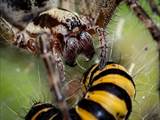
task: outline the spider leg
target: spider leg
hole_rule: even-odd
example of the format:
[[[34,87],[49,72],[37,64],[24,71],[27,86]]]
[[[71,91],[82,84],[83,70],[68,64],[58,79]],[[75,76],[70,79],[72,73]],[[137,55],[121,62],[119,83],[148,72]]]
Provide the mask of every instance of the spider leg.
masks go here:
[[[11,42],[12,44],[12,41],[10,41],[14,36],[13,26],[10,25],[5,19],[0,16],[0,37],[1,37],[5,40],[10,43]]]
[[[147,13],[140,5],[138,1],[139,0],[128,0],[126,1],[127,5],[131,8],[129,9],[132,9],[135,14],[139,19],[139,20],[143,22],[143,23],[150,33],[155,41],[159,42],[160,40],[160,30],[154,22]]]
[[[108,56],[107,57],[108,51],[109,51],[107,47],[107,43],[108,41],[106,39],[106,33],[104,29],[105,28],[102,28],[98,26],[93,24],[93,20],[86,16],[82,16],[83,21],[85,21],[87,27],[87,31],[92,34],[93,34],[97,33],[99,38],[100,46],[101,49],[100,54],[100,61],[99,68],[102,69],[105,65],[109,58],[107,58]]]
[[[56,51],[54,47],[52,49],[52,53],[54,57],[55,61],[55,63],[53,62],[54,65],[56,63],[58,71],[60,76],[59,76],[61,81],[63,81],[61,82],[65,81],[65,77],[64,66],[63,62],[59,53],[57,52]]]
[[[114,12],[121,2],[125,0],[101,0],[103,1],[99,1],[99,3],[97,3],[99,7],[99,14],[97,14],[97,16],[94,22],[95,22],[95,25],[99,25],[97,26],[104,28],[107,26],[111,19],[113,14],[114,14]]]
[[[86,24],[86,21],[92,21],[87,23],[89,24],[86,26],[93,26],[90,28],[95,30],[94,31],[98,34],[101,47],[100,60],[99,68],[102,69],[106,63],[109,59],[108,53],[109,49],[107,46],[108,42],[106,39],[105,30],[104,30],[105,28],[108,24],[111,19],[112,15],[117,7],[123,0],[106,0],[99,2],[97,0],[97,4],[99,9],[99,13],[94,17],[96,19],[91,20],[87,20],[88,18],[85,20],[84,20]],[[90,31],[92,31],[91,29]]]
[[[100,57],[100,61],[99,68],[102,69],[105,65],[108,60],[107,54],[108,54],[107,40],[106,39],[105,30],[103,28],[97,27],[95,28],[97,29],[95,29],[99,37],[100,44],[101,46],[100,45],[101,50]]]
[[[40,46],[39,45],[40,49],[40,53],[42,57],[45,64],[45,66],[47,70],[48,76],[48,80],[51,92],[53,93],[53,96],[55,96],[57,102],[64,116],[64,120],[68,120],[69,118],[68,110],[67,105],[61,90],[62,86],[60,78],[60,74],[58,68],[57,62],[56,61],[56,57],[54,53],[53,55],[51,51],[50,50],[50,46],[48,38],[49,37],[45,34],[41,34],[38,38],[38,39]]]
[[[107,26],[110,21],[115,10],[122,1],[125,1],[123,0],[81,0],[80,8],[79,10],[81,15],[88,16],[88,17],[93,19],[93,24],[98,26],[104,28]]]
[[[25,32],[27,31],[21,31],[23,32],[15,33],[15,36],[12,44],[18,47],[18,48],[22,48],[27,50],[28,51],[32,53],[37,53],[37,49],[38,51],[37,47],[37,43],[35,39],[36,38],[32,38]]]

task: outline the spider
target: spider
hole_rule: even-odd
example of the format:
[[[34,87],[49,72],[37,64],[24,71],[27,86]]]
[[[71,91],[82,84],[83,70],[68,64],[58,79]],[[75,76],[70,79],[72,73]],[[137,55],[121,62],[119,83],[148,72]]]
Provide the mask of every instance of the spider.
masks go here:
[[[103,68],[107,60],[106,56],[107,50],[105,33],[104,29],[95,24],[94,25],[92,20],[85,16],[81,17],[76,13],[66,10],[67,9],[56,8],[49,4],[52,0],[35,1],[29,0],[31,1],[25,1],[25,0],[21,2],[16,0],[6,0],[8,1],[1,0],[0,11],[2,21],[7,22],[13,26],[12,31],[13,29],[13,37],[9,42],[20,48],[23,48],[33,53],[39,53],[43,59],[48,72],[48,76],[49,80],[50,88],[56,96],[57,100],[61,106],[66,106],[62,99],[64,99],[60,89],[61,85],[61,81],[64,81],[65,77],[64,76],[64,68],[61,55],[67,65],[72,66],[76,66],[75,62],[76,58],[79,54],[83,54],[89,61],[92,58],[95,52],[92,40],[91,33],[97,33],[99,37],[100,45],[101,43],[100,63],[99,68]],[[58,70],[58,74],[60,78],[56,80],[53,75],[53,68]],[[53,67],[55,63],[56,67]],[[64,109],[67,107],[63,107]]]
[[[87,59],[88,60],[90,60],[93,56],[95,52],[93,45],[92,40],[91,34],[88,32],[94,30],[98,33],[101,46],[100,65],[101,69],[104,65],[106,61],[106,41],[105,34],[103,28],[101,28],[93,24],[92,24],[89,19],[84,17],[82,18],[77,14],[70,11],[64,9],[52,8],[48,7],[48,2],[52,2],[49,0],[39,1],[41,2],[35,1],[35,3],[34,3],[27,1],[19,2],[15,0],[16,1],[4,1],[2,0],[1,5],[1,16],[10,22],[14,26],[19,30],[15,31],[12,43],[13,44],[21,48],[23,48],[34,53],[37,53],[39,49],[37,46],[38,43],[37,38],[44,33],[48,35],[48,41],[46,40],[50,45],[49,49],[53,52],[53,51],[57,54],[61,55],[64,59],[65,62],[70,66],[76,66],[75,61],[77,56],[82,53]],[[58,65],[60,62],[60,68],[63,69],[63,65],[62,61],[60,57],[59,57],[57,58],[56,59]],[[39,12],[34,12],[36,7],[40,8],[41,9],[37,11]],[[20,12],[24,13],[15,18],[16,14],[20,13]],[[11,13],[13,9],[13,14],[9,14]],[[8,9],[5,9],[7,5]],[[25,4],[28,6],[23,6]],[[43,12],[44,9],[48,9],[44,11]],[[37,14],[37,16],[34,15]],[[43,4],[45,3],[46,5]],[[25,26],[23,25],[26,24]]]

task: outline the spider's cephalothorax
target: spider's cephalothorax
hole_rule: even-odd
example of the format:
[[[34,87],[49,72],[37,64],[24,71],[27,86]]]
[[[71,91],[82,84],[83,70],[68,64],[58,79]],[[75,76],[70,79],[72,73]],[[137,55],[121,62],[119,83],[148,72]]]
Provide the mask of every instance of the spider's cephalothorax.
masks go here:
[[[87,32],[87,28],[85,24],[80,18],[77,14],[64,9],[53,8],[51,9],[43,12],[33,19],[33,21],[29,23],[23,31],[18,33],[14,43],[15,44],[20,47],[26,48],[33,52],[37,52],[36,49],[37,36],[38,36],[42,33],[46,33],[49,35],[50,41],[49,39],[50,48],[52,51],[54,47],[54,50],[62,55],[65,61],[68,65],[72,66],[75,64],[75,60],[77,56],[77,55],[83,53],[86,58],[91,59],[95,53],[92,41],[92,39],[91,35]]]

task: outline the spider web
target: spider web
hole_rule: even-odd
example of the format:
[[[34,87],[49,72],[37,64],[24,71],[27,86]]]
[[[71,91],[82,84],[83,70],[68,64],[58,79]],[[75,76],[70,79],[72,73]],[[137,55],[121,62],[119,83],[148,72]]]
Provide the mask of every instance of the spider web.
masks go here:
[[[5,47],[3,46],[0,50],[0,88],[1,92],[0,99],[0,119],[7,120],[9,119],[12,120],[18,119],[17,120],[24,118],[25,115],[32,105],[33,103],[38,102],[51,102],[51,99],[47,83],[45,80],[48,78],[43,74],[47,74],[44,68],[43,67],[43,62],[34,56],[31,55],[14,47]]]
[[[136,85],[136,95],[134,99],[133,100],[133,110],[131,115],[129,119],[132,120],[147,120],[152,118],[154,120],[158,120],[160,116],[159,111],[158,90],[158,76],[159,72],[158,67],[158,53],[156,43],[153,42],[152,38],[141,22],[130,12],[124,7],[123,10],[127,12],[121,12],[122,8],[117,14],[116,19],[117,21],[118,17],[122,18],[118,20],[114,31],[120,31],[120,33],[116,33],[116,32],[112,34],[115,46],[113,47],[114,53],[113,51],[113,56],[114,56],[121,53],[121,58],[120,63],[127,67],[128,69],[132,69],[131,75],[132,75]],[[151,112],[151,109],[155,110],[153,111],[155,112]],[[122,30],[117,30],[117,29],[121,29]],[[150,116],[154,116],[155,117],[150,117]]]

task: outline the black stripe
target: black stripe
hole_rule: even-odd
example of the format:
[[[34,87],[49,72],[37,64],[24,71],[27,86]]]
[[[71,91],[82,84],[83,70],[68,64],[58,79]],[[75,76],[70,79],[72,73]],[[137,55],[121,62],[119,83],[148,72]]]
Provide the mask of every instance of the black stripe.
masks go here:
[[[32,117],[38,112],[43,109],[48,108],[53,108],[55,113],[57,111],[59,110],[55,108],[52,104],[46,103],[36,103],[38,104],[34,104],[28,113],[25,117],[25,120],[31,120]]]
[[[52,118],[51,120],[63,120],[63,116],[60,110],[56,108],[53,108],[45,112],[44,110],[42,113],[41,113],[36,117],[36,120],[49,120],[50,118]],[[55,115],[55,116],[54,116]],[[54,116],[54,117],[53,116]],[[53,118],[52,117],[53,117]]]
[[[87,111],[94,116],[99,120],[115,120],[114,116],[107,111],[99,104],[93,101],[85,99],[83,99],[79,101],[78,106],[79,107],[86,110]]]
[[[112,83],[103,83],[96,85],[92,87],[88,90],[89,92],[98,91],[96,90],[106,91],[116,96],[122,100],[124,100],[126,104],[128,112],[127,117],[131,112],[132,108],[132,104],[131,99],[127,92],[125,90],[118,86]]]
[[[89,80],[89,85],[88,86],[89,88],[92,84],[93,79],[92,78],[96,71],[97,72],[99,69],[99,64],[91,73]]]
[[[48,108],[53,106],[50,104],[45,104],[37,103],[33,105],[30,110],[25,117],[25,120],[31,120],[31,119],[36,113],[45,108]]]
[[[75,110],[75,108],[73,108],[69,110],[71,120],[82,120],[80,116],[79,116]]]
[[[50,15],[46,13],[47,14],[43,14],[39,16],[35,17],[33,21],[34,25],[38,25],[43,28],[45,27],[49,28],[57,26],[60,24],[62,24],[58,19],[53,17]]]
[[[86,79],[89,74],[91,70],[96,64],[92,65],[83,75],[83,80],[82,81],[84,85],[86,83]]]
[[[108,69],[104,71],[99,74],[93,78],[92,82],[91,83],[91,84],[95,81],[101,78],[102,77],[107,75],[114,74],[120,75],[126,78],[131,81],[135,88],[135,85],[131,76],[127,73],[126,72],[119,69]]]
[[[44,14],[43,14],[34,18],[33,20],[33,24],[36,25],[38,25],[43,28],[45,27],[50,28],[55,27],[59,25],[62,25],[67,28],[68,31],[72,31],[75,27],[80,27],[81,25],[81,23],[78,17],[72,13],[74,15],[70,18],[68,18],[69,21],[68,22],[70,21],[70,26],[66,25],[68,24],[64,22],[61,22],[61,20],[59,20],[56,18],[47,13],[46,13]],[[77,20],[75,18],[73,21],[73,17],[74,19],[76,16]],[[67,18],[65,19],[67,20]],[[71,25],[71,29],[70,27]]]
[[[89,79],[89,85],[86,87],[90,87],[92,83],[92,78],[95,72],[97,72],[99,69],[99,65],[95,68],[94,69],[92,72],[91,71],[91,69],[96,65],[98,64],[95,64],[91,66],[87,71],[87,72],[84,73],[84,77],[83,82],[85,85],[86,79],[89,73],[91,72],[91,74],[90,78]],[[105,67],[108,65],[113,64],[115,63],[113,62],[107,62],[106,66]]]
[[[46,13],[44,14],[43,14],[34,18],[33,20],[33,24],[36,25],[38,25],[43,28],[46,27],[47,28],[51,28],[55,27],[59,25],[64,25],[62,26],[66,27],[67,30],[70,31],[69,28],[69,26],[65,23],[60,21],[56,18]],[[77,25],[76,27],[78,27]]]

